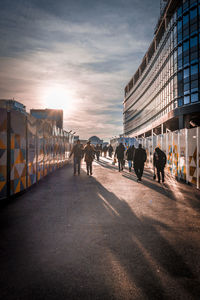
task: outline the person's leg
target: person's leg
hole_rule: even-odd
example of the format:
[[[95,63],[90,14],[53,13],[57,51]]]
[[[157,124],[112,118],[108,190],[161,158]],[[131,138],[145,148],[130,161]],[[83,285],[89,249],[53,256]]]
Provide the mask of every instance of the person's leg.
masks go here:
[[[121,163],[121,170],[123,170],[124,166],[124,160],[122,158]]]
[[[90,164],[90,175],[92,175],[92,161]]]
[[[129,159],[128,164],[129,168],[129,172],[131,172],[132,163]]]
[[[160,168],[157,168],[157,173],[158,181],[160,184],[160,170],[161,172]]]
[[[78,174],[80,174],[80,164],[81,160],[79,158],[77,162],[78,164]]]
[[[76,173],[76,162],[77,164],[76,158],[74,158],[74,176]]]
[[[121,169],[121,162],[118,158],[118,161],[119,173]]]
[[[136,166],[134,166],[134,170],[137,177],[139,179],[138,167]]]
[[[89,163],[88,162],[86,163],[87,169],[87,175],[89,175]]]
[[[143,164],[140,168],[140,178],[142,178],[144,169],[144,165]]]
[[[164,182],[165,176],[164,172],[164,168],[161,168],[162,182]]]

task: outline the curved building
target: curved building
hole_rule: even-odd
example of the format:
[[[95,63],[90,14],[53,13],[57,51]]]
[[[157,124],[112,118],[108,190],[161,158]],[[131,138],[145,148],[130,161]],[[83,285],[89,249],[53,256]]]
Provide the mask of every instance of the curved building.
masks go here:
[[[124,135],[129,136],[135,136],[150,135],[153,129],[156,134],[163,133],[166,129],[173,130],[192,127],[200,125],[200,103],[199,92],[200,66],[199,62],[200,52],[200,0],[169,0],[166,4],[156,27],[154,38],[138,69],[125,88],[124,109],[123,115],[124,123]]]

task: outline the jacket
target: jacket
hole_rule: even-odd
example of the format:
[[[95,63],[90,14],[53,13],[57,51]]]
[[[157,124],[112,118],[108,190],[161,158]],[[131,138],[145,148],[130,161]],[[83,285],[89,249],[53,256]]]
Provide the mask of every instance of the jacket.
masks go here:
[[[166,156],[164,152],[158,148],[157,147],[157,151],[154,152],[153,161],[153,165],[157,168],[161,168],[161,169],[165,167],[166,161]]]
[[[84,149],[85,157],[85,162],[87,163],[91,163],[94,159],[95,155],[95,151],[93,147],[94,146],[88,145],[86,145]]]
[[[134,166],[143,166],[146,161],[147,156],[146,154],[146,150],[142,148],[137,148],[139,149],[135,149],[134,162]]]
[[[71,158],[72,154],[74,154],[74,158],[81,159],[82,159],[83,155],[83,146],[81,144],[78,144],[74,145],[70,155]]]
[[[124,154],[125,148],[123,144],[119,144],[121,145],[117,146],[115,153],[115,154],[117,157],[117,158],[121,160],[124,159]]]

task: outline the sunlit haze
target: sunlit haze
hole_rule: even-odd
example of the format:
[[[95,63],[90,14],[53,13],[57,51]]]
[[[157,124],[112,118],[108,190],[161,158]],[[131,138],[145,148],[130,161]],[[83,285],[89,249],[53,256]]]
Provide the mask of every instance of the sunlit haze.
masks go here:
[[[94,1],[88,0],[82,1],[22,0],[18,1],[0,0],[0,99],[15,99],[26,105],[28,111],[32,108],[36,109],[47,108],[64,109],[64,129],[76,131],[83,138],[87,138],[92,135],[96,135],[106,140],[113,136],[120,134],[123,130],[123,116],[122,112],[123,106],[124,88],[138,67],[153,37],[153,31],[159,15],[159,0],[152,1],[150,6],[148,0],[138,0]]]

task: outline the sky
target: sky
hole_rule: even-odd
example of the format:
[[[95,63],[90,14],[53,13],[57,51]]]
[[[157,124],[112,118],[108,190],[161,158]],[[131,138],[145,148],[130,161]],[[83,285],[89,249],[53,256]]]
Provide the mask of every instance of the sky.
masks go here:
[[[74,131],[82,138],[86,139],[93,135],[97,136],[106,140],[123,133],[123,110],[124,88],[136,71],[153,38],[154,29],[159,17],[160,0],[65,0],[0,0],[0,99],[14,99],[23,103],[28,111],[32,108],[55,108],[64,110],[64,129]]]

